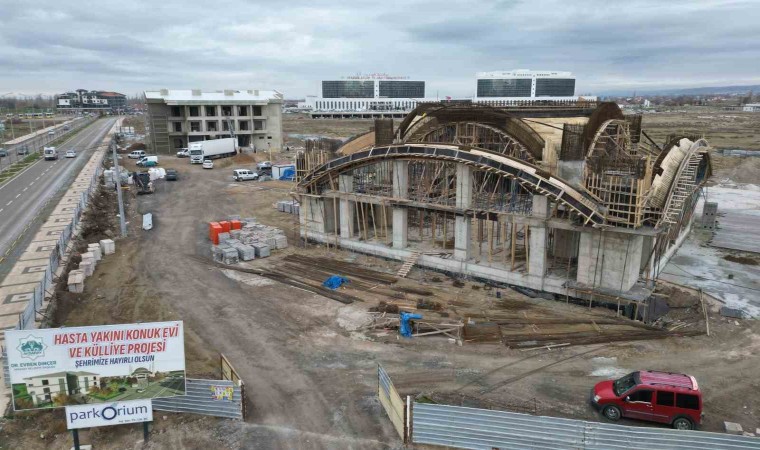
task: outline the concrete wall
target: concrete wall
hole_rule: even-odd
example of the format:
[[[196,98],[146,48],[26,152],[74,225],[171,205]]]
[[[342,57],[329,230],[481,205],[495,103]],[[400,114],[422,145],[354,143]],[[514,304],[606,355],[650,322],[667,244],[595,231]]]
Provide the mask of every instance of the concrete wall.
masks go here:
[[[617,233],[609,230],[604,232],[600,231],[582,232],[579,245],[577,282],[590,287],[600,287],[624,292],[630,290],[638,279],[641,262],[644,235]]]

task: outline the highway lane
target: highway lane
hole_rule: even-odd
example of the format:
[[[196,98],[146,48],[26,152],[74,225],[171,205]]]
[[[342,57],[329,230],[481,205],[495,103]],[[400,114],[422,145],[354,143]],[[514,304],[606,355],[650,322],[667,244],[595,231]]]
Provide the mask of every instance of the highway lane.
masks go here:
[[[39,160],[6,184],[0,186],[0,257],[5,254],[27,225],[41,209],[45,203],[59,191],[68,187],[115,122],[116,118],[98,120],[58,147],[60,158],[54,161]],[[76,158],[67,159],[63,157],[65,152],[70,149],[77,151]]]
[[[63,124],[60,123],[53,136],[45,133],[27,139],[22,142],[13,144],[6,143],[0,144],[0,148],[7,150],[8,156],[0,158],[0,171],[4,170],[14,163],[20,161],[26,157],[26,155],[18,155],[18,148],[25,148],[30,154],[37,152],[42,153],[42,148],[51,142],[61,137],[74,132],[83,126],[89,123],[89,119],[79,118],[69,125],[71,129],[67,131],[63,129]]]

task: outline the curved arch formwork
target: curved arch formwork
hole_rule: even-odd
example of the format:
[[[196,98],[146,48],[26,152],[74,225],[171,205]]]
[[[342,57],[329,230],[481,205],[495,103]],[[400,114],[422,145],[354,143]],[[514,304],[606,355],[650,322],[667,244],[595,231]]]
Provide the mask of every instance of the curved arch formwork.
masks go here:
[[[401,143],[432,142],[427,137],[438,132],[437,144],[466,144],[466,142],[457,142],[455,138],[478,140],[484,143],[497,144],[503,141],[510,141],[520,145],[519,151],[508,150],[508,155],[533,162],[541,159],[545,143],[542,137],[531,127],[521,119],[506,111],[488,106],[474,105],[437,105],[423,104],[414,109],[401,123],[396,134],[396,142]],[[484,134],[493,133],[501,137],[497,140],[486,137],[477,138],[476,131]],[[467,144],[474,146],[498,151],[498,145],[491,145],[484,147],[474,144]],[[477,130],[473,128],[469,131],[457,127],[477,125]],[[451,137],[449,141],[442,141],[443,136]],[[456,131],[443,132],[447,127]]]
[[[425,143],[435,143],[464,145],[489,150],[495,153],[508,156],[531,163],[535,163],[535,157],[523,144],[499,128],[486,124],[471,122],[452,122],[427,131],[418,141]]]
[[[319,167],[305,176],[297,186],[297,191],[302,194],[319,194],[324,187],[341,173],[379,161],[387,161],[399,159],[408,160],[431,160],[443,162],[452,162],[467,165],[497,176],[511,179],[531,192],[543,195],[573,211],[583,218],[583,224],[603,225],[606,223],[604,215],[594,200],[584,192],[578,191],[562,180],[555,177],[530,164],[508,157],[474,149],[466,150],[457,146],[443,145],[400,145],[394,146],[380,147],[335,159]]]

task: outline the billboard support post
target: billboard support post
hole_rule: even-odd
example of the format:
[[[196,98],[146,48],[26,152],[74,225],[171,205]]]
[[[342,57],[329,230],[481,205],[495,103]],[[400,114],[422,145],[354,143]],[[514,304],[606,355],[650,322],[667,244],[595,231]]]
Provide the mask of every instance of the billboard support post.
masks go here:
[[[73,429],[72,431],[73,437],[74,449],[76,450],[80,450],[80,445],[79,438],[78,429]]]
[[[145,421],[147,422],[143,422],[143,432],[144,442],[147,443],[149,439],[149,422]]]

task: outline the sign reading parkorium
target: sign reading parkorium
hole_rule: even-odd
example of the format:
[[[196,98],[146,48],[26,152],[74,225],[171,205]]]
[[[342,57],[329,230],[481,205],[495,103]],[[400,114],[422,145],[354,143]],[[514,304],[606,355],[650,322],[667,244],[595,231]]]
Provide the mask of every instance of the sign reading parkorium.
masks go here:
[[[153,421],[152,403],[150,399],[145,400],[139,400],[122,402],[66,406],[67,429],[76,429],[144,422],[149,422]]]
[[[22,330],[7,330],[5,334],[8,361],[13,394],[13,403],[15,411],[31,409],[60,407],[70,405],[114,402],[185,395],[185,367],[183,322],[177,321],[149,323],[65,328]]]

